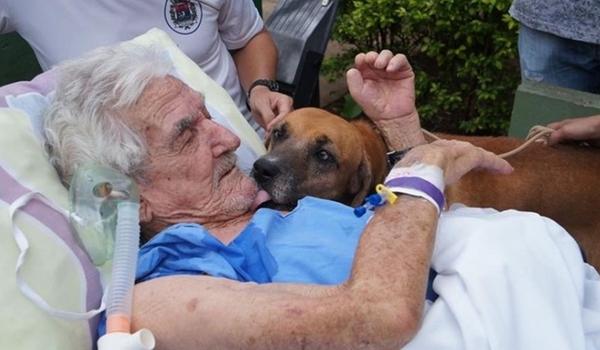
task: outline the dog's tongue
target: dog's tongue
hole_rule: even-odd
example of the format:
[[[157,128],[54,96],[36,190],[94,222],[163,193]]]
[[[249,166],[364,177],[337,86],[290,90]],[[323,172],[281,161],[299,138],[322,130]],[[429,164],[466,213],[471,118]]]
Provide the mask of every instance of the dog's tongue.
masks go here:
[[[256,196],[251,208],[252,210],[253,211],[264,202],[265,202],[271,199],[269,195],[266,191],[262,190],[259,190]]]

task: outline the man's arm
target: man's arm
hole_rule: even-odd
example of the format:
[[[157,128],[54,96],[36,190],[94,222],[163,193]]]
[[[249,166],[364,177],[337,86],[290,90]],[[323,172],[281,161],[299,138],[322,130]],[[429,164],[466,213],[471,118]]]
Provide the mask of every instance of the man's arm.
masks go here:
[[[263,349],[301,348],[306,349],[349,349],[365,347],[398,349],[413,337],[420,323],[425,293],[426,279],[437,222],[437,211],[431,203],[423,199],[400,195],[397,203],[380,208],[367,226],[360,240],[349,281],[339,286],[294,285],[272,284],[258,285],[202,276],[176,276],[160,278],[136,285],[135,290],[133,328],[149,328],[155,333],[159,349],[226,348]],[[446,184],[451,184],[473,168],[483,168],[505,173],[511,170],[510,164],[495,155],[465,142],[453,141],[438,141],[412,149],[400,162],[398,166],[407,166],[417,162],[441,167]]]
[[[278,56],[277,49],[270,35],[266,29],[264,29],[256,35],[242,48],[233,53],[234,61],[237,67],[239,76],[243,89],[247,92],[253,82],[259,79],[264,79],[275,80]],[[260,125],[266,129],[276,117],[285,115],[291,111],[292,107],[292,99],[288,96],[284,94],[270,91],[266,86],[258,85],[253,88],[250,95],[249,105],[255,118]]]
[[[133,323],[135,328],[146,327],[153,331],[157,339],[159,349],[226,348],[263,349],[301,348],[316,349],[350,349],[368,345],[375,348],[398,348],[414,335],[421,319],[428,269],[437,217],[434,207],[424,200],[401,195],[399,202],[381,209],[369,223],[361,239],[350,281],[340,286],[284,285],[280,284],[258,285],[208,277],[176,276],[156,279],[136,285]]]

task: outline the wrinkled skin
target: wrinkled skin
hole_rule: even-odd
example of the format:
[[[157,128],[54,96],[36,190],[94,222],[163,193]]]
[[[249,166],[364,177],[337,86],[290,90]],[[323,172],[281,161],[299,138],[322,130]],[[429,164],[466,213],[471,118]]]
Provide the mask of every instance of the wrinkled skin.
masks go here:
[[[122,113],[126,122],[144,137],[148,152],[143,174],[143,180],[139,182],[141,201],[141,223],[148,231],[157,232],[171,224],[183,222],[206,224],[210,227],[218,227],[220,223],[239,218],[250,210],[257,193],[256,184],[235,166],[235,156],[233,152],[240,144],[239,138],[223,127],[212,121],[204,105],[203,97],[176,78],[170,76],[155,79],[151,82],[135,105]]]

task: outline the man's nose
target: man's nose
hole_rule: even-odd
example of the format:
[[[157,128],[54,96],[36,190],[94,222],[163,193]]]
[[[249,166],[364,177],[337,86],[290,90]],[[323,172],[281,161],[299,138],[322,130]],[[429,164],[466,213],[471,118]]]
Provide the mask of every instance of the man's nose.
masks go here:
[[[255,162],[253,166],[252,175],[256,181],[260,184],[265,184],[272,181],[275,177],[281,173],[281,170],[276,159],[268,155],[261,157]]]
[[[226,128],[220,125],[215,122],[211,121],[214,124],[212,130],[209,131],[212,135],[212,142],[213,156],[218,157],[224,153],[235,151],[240,145],[240,139],[236,135]]]

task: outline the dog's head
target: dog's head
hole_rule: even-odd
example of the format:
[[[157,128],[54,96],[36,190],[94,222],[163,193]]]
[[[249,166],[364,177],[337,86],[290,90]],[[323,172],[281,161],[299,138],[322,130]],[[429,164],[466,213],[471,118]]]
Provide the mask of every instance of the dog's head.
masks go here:
[[[373,186],[382,180],[386,169],[385,156],[385,145],[377,132],[365,121],[349,122],[324,110],[313,108],[304,108],[292,112],[283,120],[274,126],[267,142],[268,153],[255,162],[252,174],[260,186],[269,193],[274,203],[284,207],[294,207],[297,201],[305,196],[314,196],[333,200],[352,205],[358,205],[369,192],[373,190]]]

